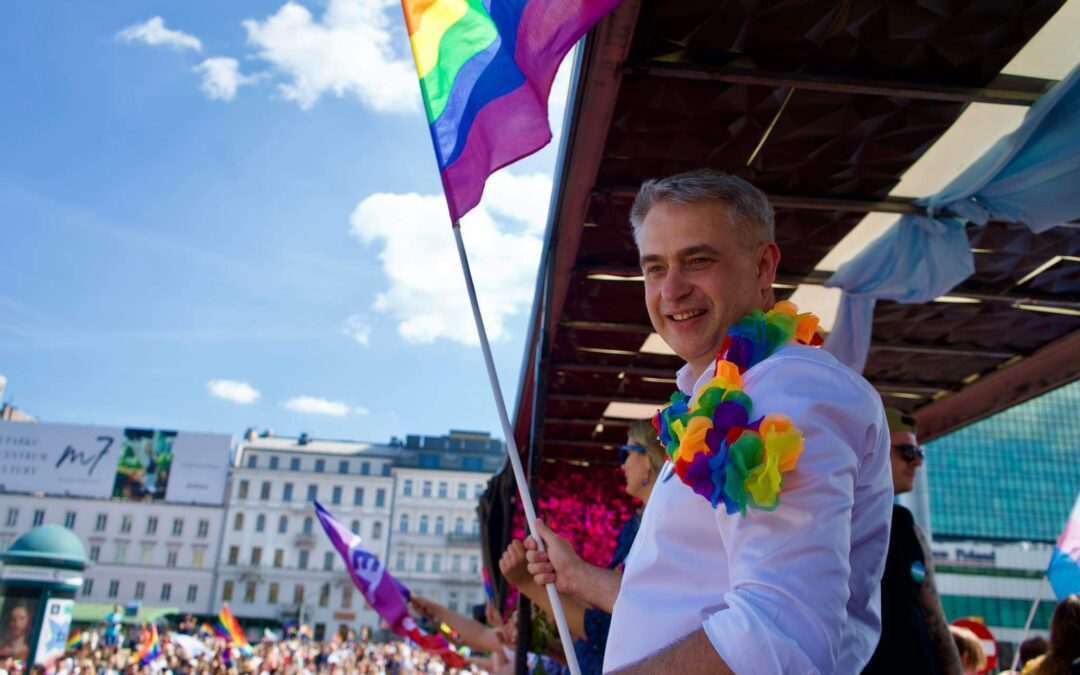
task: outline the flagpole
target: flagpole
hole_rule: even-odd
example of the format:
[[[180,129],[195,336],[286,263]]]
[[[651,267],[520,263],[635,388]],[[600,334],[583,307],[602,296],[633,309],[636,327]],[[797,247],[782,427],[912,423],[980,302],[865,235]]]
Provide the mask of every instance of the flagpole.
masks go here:
[[[1016,670],[1020,659],[1020,647],[1027,638],[1039,603],[1041,600],[1043,592],[1047,584],[1047,576],[1043,575],[1042,580],[1028,615],[1021,638],[1018,644],[1012,660],[1011,670]]]
[[[544,541],[538,536],[535,523],[537,518],[520,459],[518,450],[502,394],[467,257],[461,234],[459,221],[454,220],[452,227],[488,375],[506,442],[507,450],[530,533],[538,545],[539,550],[544,551]],[[581,675],[568,625],[558,592],[554,584],[547,584],[546,587],[566,659],[572,675]]]

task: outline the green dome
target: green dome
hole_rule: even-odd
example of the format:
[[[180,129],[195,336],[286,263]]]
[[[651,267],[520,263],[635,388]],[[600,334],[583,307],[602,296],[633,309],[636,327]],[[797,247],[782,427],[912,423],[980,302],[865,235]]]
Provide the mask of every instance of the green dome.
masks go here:
[[[84,545],[76,534],[68,528],[56,525],[44,525],[32,529],[17,539],[1,557],[6,564],[41,564],[83,569],[87,566],[88,562]]]

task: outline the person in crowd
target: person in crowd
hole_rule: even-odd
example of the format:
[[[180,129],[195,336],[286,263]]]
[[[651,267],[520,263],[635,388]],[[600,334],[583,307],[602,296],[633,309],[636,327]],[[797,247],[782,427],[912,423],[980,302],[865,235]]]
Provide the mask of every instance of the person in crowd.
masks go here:
[[[926,537],[908,509],[894,503],[887,559],[881,587],[882,635],[873,656],[863,673],[869,675],[896,673],[898,668],[907,672],[952,675],[961,673],[961,661],[937,592],[932,554]],[[917,420],[895,408],[886,408],[891,444],[890,457],[893,488],[896,496],[913,490],[916,473],[923,463],[924,453],[917,440]]]
[[[1017,666],[1022,672],[1027,664],[1039,657],[1045,655],[1048,650],[1048,643],[1045,637],[1039,636],[1033,636],[1023,641],[1019,647],[1019,658]]]
[[[121,633],[123,617],[123,610],[120,604],[116,604],[111,613],[106,616],[105,621],[104,639],[106,647],[117,647],[121,646]]]
[[[1080,594],[1072,594],[1057,604],[1051,617],[1047,652],[1043,656],[1032,659],[1022,671],[1023,675],[1080,675]]]
[[[949,625],[949,630],[960,660],[963,675],[976,675],[981,671],[986,668],[987,660],[981,641],[972,631],[966,628]]]
[[[718,673],[859,672],[870,659],[880,633],[879,585],[884,566],[892,506],[888,428],[879,396],[865,380],[821,349],[815,318],[786,303],[776,303],[772,289],[779,261],[771,204],[761,191],[740,179],[704,169],[642,184],[630,215],[644,279],[646,307],[655,330],[687,364],[678,372],[673,406],[657,417],[661,436],[676,460],[661,471],[618,588],[604,661],[605,673]],[[537,580],[588,594],[608,588],[611,578],[583,565],[541,530],[548,552],[528,551],[529,568]],[[712,418],[686,419],[703,404],[713,411]]]
[[[635,420],[629,425],[627,443],[620,448],[620,464],[626,483],[626,490],[629,495],[642,502],[642,507],[628,519],[620,531],[612,559],[605,574],[604,568],[596,568],[594,574],[618,575],[630,551],[640,526],[641,519],[666,458],[665,452],[657,439],[651,420]],[[606,586],[608,593],[595,607],[575,595],[563,594],[561,600],[570,630],[575,639],[574,647],[583,675],[597,675],[601,672],[611,618],[610,612],[617,594],[618,582],[617,578]],[[544,587],[536,582],[527,569],[526,545],[534,542],[530,539],[525,544],[515,541],[510,544],[499,563],[500,570],[506,578],[535,604],[542,608],[549,617],[553,616],[550,600]],[[541,520],[537,527],[543,527],[544,538],[567,550],[567,555],[577,555],[567,541],[543,525]]]

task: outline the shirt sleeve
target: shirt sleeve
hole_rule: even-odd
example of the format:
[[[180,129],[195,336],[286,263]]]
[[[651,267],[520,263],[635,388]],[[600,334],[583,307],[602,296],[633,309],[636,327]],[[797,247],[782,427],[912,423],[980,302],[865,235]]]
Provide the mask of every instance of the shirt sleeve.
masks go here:
[[[779,355],[748,372],[743,385],[753,401],[752,419],[771,413],[787,414],[804,435],[804,449],[795,469],[785,475],[778,508],[771,512],[748,508],[746,515],[728,515],[721,505],[715,516],[728,558],[731,589],[724,594],[725,607],[703,614],[703,628],[717,652],[736,673],[831,673],[835,671],[846,621],[849,590],[852,514],[859,467],[878,444],[881,402],[868,385],[851,371],[804,357]]]

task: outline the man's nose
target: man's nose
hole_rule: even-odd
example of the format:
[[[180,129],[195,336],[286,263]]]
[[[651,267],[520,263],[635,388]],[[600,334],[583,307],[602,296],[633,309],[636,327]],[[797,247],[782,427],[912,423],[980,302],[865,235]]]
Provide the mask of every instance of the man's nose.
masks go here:
[[[663,297],[667,300],[677,300],[689,293],[692,287],[687,277],[681,269],[674,265],[667,273],[664,278],[661,290]]]

